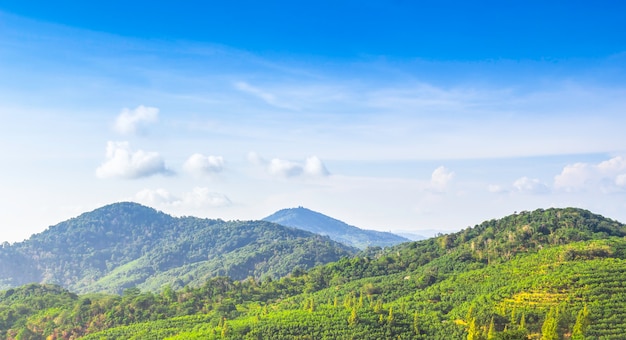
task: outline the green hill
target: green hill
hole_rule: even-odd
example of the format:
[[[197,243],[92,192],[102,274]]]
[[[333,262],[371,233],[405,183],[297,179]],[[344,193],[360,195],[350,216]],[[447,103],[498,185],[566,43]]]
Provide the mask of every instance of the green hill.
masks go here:
[[[263,220],[312,232],[317,234],[329,236],[333,240],[355,247],[362,249],[369,247],[386,247],[410,241],[406,238],[392,233],[361,229],[347,224],[343,222],[325,215],[302,207],[297,208],[283,209],[263,219]]]
[[[6,288],[33,282],[58,284],[76,292],[106,292],[121,293],[123,289],[136,286],[145,290],[159,290],[165,283],[177,288],[187,285],[198,285],[211,277],[226,276],[239,280],[249,277],[282,277],[297,267],[305,269],[353,254],[355,250],[314,234],[262,221],[224,221],[189,217],[175,218],[147,207],[134,203],[115,203],[101,208],[53,226],[23,242],[0,248],[0,285]]]
[[[53,339],[82,336],[86,339],[470,339],[622,339],[626,329],[626,225],[580,209],[566,208],[525,212],[486,222],[456,233],[382,249],[369,249],[354,256],[307,270],[295,270],[284,278],[236,281],[225,277],[211,279],[198,286],[175,290],[169,287],[157,294],[127,288],[123,295],[74,296],[63,290],[21,287],[0,294],[0,323],[9,338],[16,338],[20,332],[33,338],[49,336]],[[49,304],[29,309],[22,306],[22,301],[33,301],[33,295],[52,296]],[[29,289],[35,293],[28,295],[20,292]]]

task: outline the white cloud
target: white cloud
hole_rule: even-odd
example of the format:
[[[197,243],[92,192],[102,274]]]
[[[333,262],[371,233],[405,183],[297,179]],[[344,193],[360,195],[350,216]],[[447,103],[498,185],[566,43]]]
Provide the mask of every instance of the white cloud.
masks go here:
[[[606,161],[601,162],[597,167],[603,175],[611,176],[626,170],[626,158],[621,156],[617,156]]]
[[[283,177],[293,177],[301,175],[303,172],[303,165],[290,161],[276,158],[270,161],[267,168],[269,173],[276,176]]]
[[[141,150],[133,151],[128,142],[118,142],[108,141],[106,151],[106,161],[96,169],[96,176],[100,178],[119,178],[132,179],[151,176],[157,174],[171,174],[171,171],[166,168],[163,158],[156,152],[148,152]]]
[[[329,173],[322,161],[316,156],[307,157],[304,168],[304,173],[311,176],[318,177],[328,176]]]
[[[626,180],[623,176],[626,169],[626,157],[618,156],[597,164],[581,163],[577,163],[565,166],[560,174],[556,175],[554,179],[554,184],[555,188],[569,192],[580,191],[592,191],[599,190],[603,192],[613,192],[620,189]]]
[[[592,166],[586,163],[577,163],[570,165],[566,165],[560,174],[555,176],[554,183],[554,187],[557,189],[562,189],[566,191],[575,191],[583,188],[589,180],[595,177],[595,172]]]
[[[141,133],[147,124],[156,122],[158,118],[159,109],[154,107],[148,107],[141,105],[132,110],[126,108],[122,109],[115,122],[114,128],[118,133],[126,135]]]
[[[213,156],[211,155],[207,156],[197,153],[189,157],[182,167],[189,172],[196,175],[207,175],[219,173],[223,170],[224,160],[222,156]]]
[[[435,190],[440,191],[445,190],[448,185],[455,175],[456,174],[442,165],[434,170],[431,176],[430,186]]]
[[[302,176],[307,177],[325,177],[330,175],[330,173],[321,160],[321,159],[316,156],[312,156],[307,158],[304,163],[276,158],[269,161],[266,160],[253,151],[248,154],[248,161],[253,164],[259,166],[263,166],[270,175],[278,177],[289,178]]]
[[[198,209],[216,207],[222,207],[231,205],[231,201],[226,195],[210,191],[210,189],[205,187],[196,187],[190,192],[186,192],[179,196],[174,195],[162,188],[156,189],[145,189],[135,194],[134,200],[147,205],[165,208],[171,207],[183,211],[186,209]]]
[[[523,193],[538,194],[543,194],[549,192],[549,188],[539,180],[530,178],[525,176],[518,179],[513,183],[513,187],[514,187],[516,191]]]

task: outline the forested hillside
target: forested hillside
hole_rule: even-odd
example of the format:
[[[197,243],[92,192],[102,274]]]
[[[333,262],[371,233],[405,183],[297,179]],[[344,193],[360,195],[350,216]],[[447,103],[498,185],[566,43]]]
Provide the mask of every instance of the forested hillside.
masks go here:
[[[144,290],[159,290],[166,283],[177,289],[187,285],[200,285],[210,277],[227,276],[239,281],[250,276],[258,279],[264,277],[279,278],[289,273],[295,267],[308,268],[353,254],[356,250],[315,234],[262,221],[236,221],[230,222],[190,217],[175,218],[150,208],[133,203],[117,203],[93,211],[51,227],[23,242],[0,248],[0,287],[6,288],[33,282],[57,284],[76,292],[106,292],[121,293],[123,289],[137,286]]]
[[[200,286],[177,290],[167,287],[160,293],[143,292],[136,288],[126,289],[122,295],[76,295],[54,286],[27,285],[0,293],[0,330],[10,339],[67,339],[83,336],[88,339],[436,339],[622,339],[626,329],[626,225],[583,210],[569,208],[524,212],[484,223],[452,234],[384,249],[369,249],[354,256],[308,270],[297,269],[281,279],[248,279],[239,281],[224,277],[210,279]]]
[[[327,235],[334,240],[355,247],[362,249],[369,247],[386,247],[410,241],[406,238],[392,233],[361,229],[347,224],[343,222],[320,213],[301,207],[296,208],[283,209],[263,219],[263,220],[316,233],[322,235]]]

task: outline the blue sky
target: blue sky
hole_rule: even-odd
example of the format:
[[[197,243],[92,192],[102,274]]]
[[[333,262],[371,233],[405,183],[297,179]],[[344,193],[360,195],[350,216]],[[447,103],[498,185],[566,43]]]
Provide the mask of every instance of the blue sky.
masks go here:
[[[63,220],[111,202],[133,200],[173,214],[230,219],[260,219],[282,208],[303,205],[362,228],[428,233],[432,230],[448,232],[518,211],[552,207],[577,206],[626,222],[626,44],[625,5],[619,2],[410,2],[406,1],[316,2],[230,2],[226,4],[110,1],[103,4],[2,1],[0,5],[0,177],[0,241],[18,241]]]

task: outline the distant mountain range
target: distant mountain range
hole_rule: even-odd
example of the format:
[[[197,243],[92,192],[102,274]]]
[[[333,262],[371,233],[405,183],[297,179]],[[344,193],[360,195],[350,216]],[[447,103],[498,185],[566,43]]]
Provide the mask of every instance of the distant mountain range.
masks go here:
[[[116,203],[92,211],[50,227],[42,233],[36,234],[24,241],[0,247],[0,289],[33,282],[58,284],[76,292],[111,292],[118,293],[127,288],[135,286],[143,290],[157,290],[167,284],[175,288],[204,283],[209,277],[228,276],[236,280],[266,277],[278,278],[287,275],[296,268],[306,269],[321,264],[331,262],[354,253],[358,250],[313,233],[264,221],[227,221],[185,217],[177,218],[135,203]]]
[[[296,208],[284,209],[262,219],[265,221],[272,222],[286,226],[300,229],[322,235],[326,235],[333,240],[361,249],[371,246],[387,247],[401,243],[411,241],[409,239],[392,233],[361,229],[325,215],[302,207]]]

